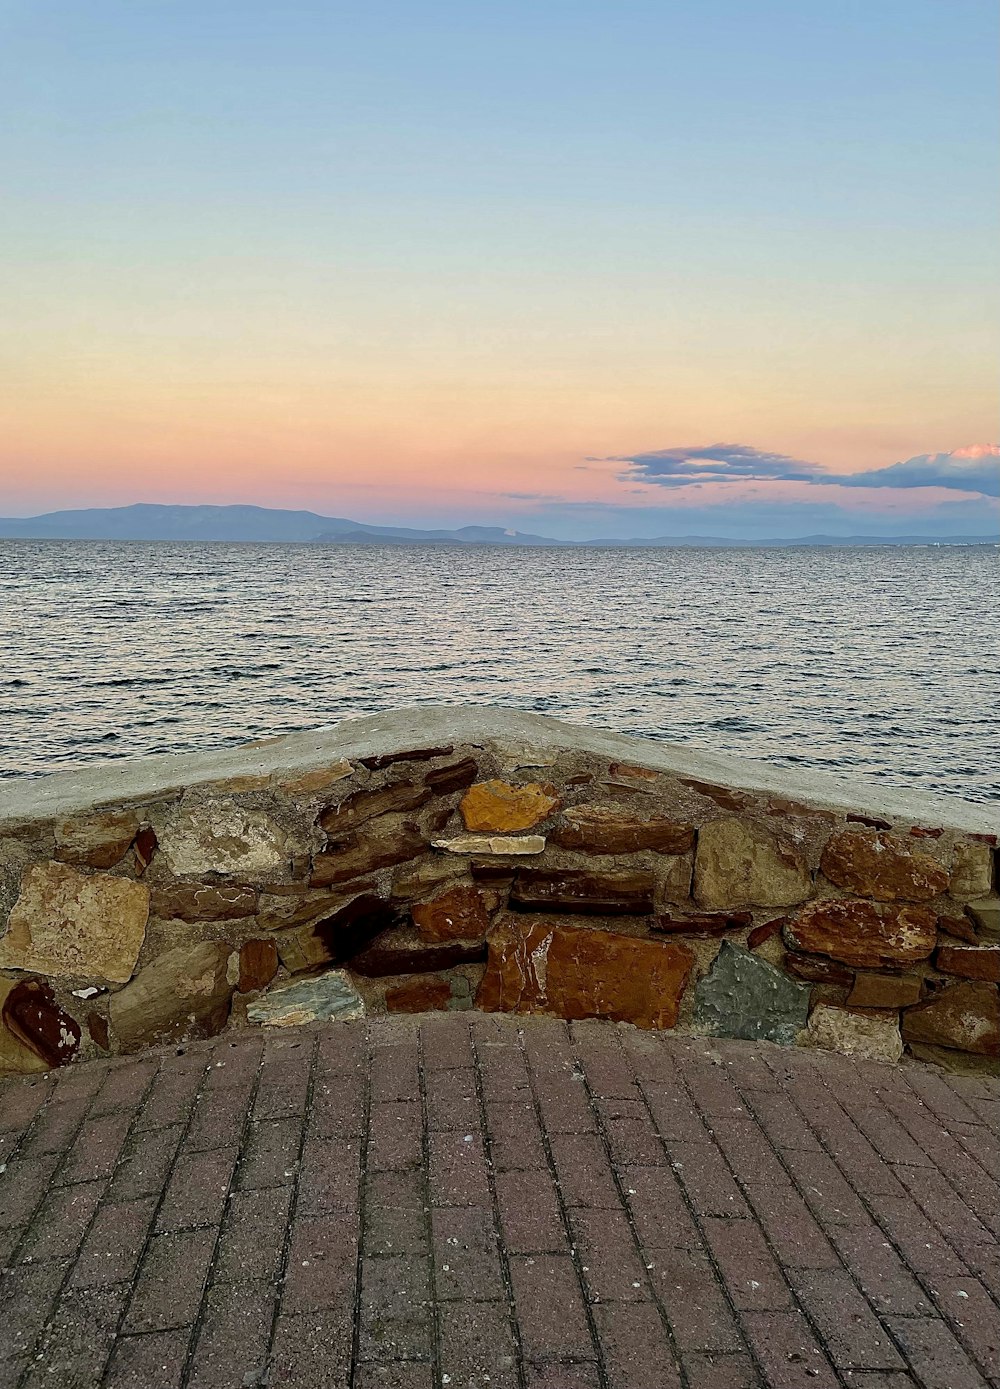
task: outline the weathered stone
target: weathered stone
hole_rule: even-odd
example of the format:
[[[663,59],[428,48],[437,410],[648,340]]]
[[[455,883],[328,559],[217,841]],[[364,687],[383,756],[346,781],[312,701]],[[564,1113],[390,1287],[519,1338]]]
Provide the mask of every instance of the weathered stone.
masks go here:
[[[489,927],[489,918],[481,892],[469,885],[461,885],[427,902],[412,905],[411,915],[423,939],[435,942],[453,940],[475,940],[484,938]]]
[[[595,915],[648,914],[654,910],[655,877],[651,872],[639,869],[629,869],[602,871],[571,870],[519,869],[515,876],[510,895],[510,904],[521,910],[562,911]]]
[[[990,897],[968,902],[965,910],[979,928],[983,934],[993,939],[1000,939],[1000,897]]]
[[[825,1004],[818,1004],[810,1016],[807,1029],[809,1042],[814,1046],[846,1055],[889,1064],[896,1064],[903,1054],[903,1044],[897,1015],[864,1014]]]
[[[791,841],[751,822],[733,818],[726,818],[708,822],[699,830],[694,873],[694,897],[700,906],[710,909],[727,909],[751,906],[780,907],[802,902],[813,894],[812,879],[802,855]]]
[[[703,936],[719,936],[730,930],[744,929],[752,924],[752,916],[749,912],[720,913],[700,913],[683,915],[657,914],[650,923],[650,929],[657,932],[676,934],[681,933]]]
[[[992,890],[993,864],[993,852],[987,844],[960,841],[955,846],[951,880],[949,891],[951,896],[962,901],[987,897]]]
[[[553,787],[535,782],[517,786],[497,779],[471,785],[458,805],[466,831],[494,833],[518,832],[532,828],[548,817],[560,804]]]
[[[969,982],[950,986],[928,1001],[906,1010],[903,1014],[902,1033],[904,1040],[948,1047],[989,1056],[1000,1056],[1000,992],[995,985],[983,982]]]
[[[399,762],[410,761],[425,761],[432,760],[438,757],[451,756],[455,750],[453,745],[437,747],[431,747],[394,752],[361,758],[360,763],[370,770],[379,770]]]
[[[953,917],[938,916],[938,930],[970,944],[978,944],[979,938],[976,929],[972,921],[967,916]]]
[[[564,814],[564,822],[550,837],[552,843],[563,848],[598,854],[617,854],[650,850],[667,855],[681,855],[691,849],[694,843],[693,826],[663,817],[641,817],[600,805],[584,805],[567,809]]]
[[[929,900],[947,890],[950,876],[946,868],[933,856],[915,849],[908,841],[890,833],[867,827],[841,830],[832,835],[822,853],[820,867],[825,876],[838,886],[857,895],[887,902],[900,901],[920,902]]]
[[[788,951],[785,956],[784,965],[788,972],[799,978],[813,983],[832,985],[838,987],[851,987],[855,981],[853,971],[829,959]]]
[[[486,942],[455,942],[438,945],[429,945],[422,942],[411,928],[396,928],[382,934],[372,943],[350,959],[349,964],[352,972],[367,978],[381,978],[406,974],[438,972],[469,964],[480,964],[488,958]]]
[[[266,1026],[291,1026],[320,1021],[351,1021],[363,1017],[365,1012],[364,1003],[345,971],[334,970],[316,978],[303,980],[286,987],[270,991],[251,1003],[247,1010],[248,1021]]]
[[[468,979],[460,975],[445,977],[431,974],[415,976],[394,987],[387,989],[384,999],[387,1012],[420,1013],[430,1011],[459,1010],[468,1009],[472,1007],[472,990]]]
[[[2,1008],[11,992],[18,987],[18,982],[0,975],[0,1075],[13,1074],[31,1074],[44,1072],[50,1069],[49,1064],[8,1030],[2,1020]]]
[[[941,972],[969,979],[1000,983],[1000,944],[954,945],[943,944],[939,946],[935,956],[935,966]]]
[[[809,986],[795,983],[768,962],[729,941],[724,941],[709,973],[696,985],[693,1024],[711,1035],[753,1040],[767,1040],[783,1045],[791,1045],[806,1024],[810,994]]]
[[[135,837],[133,846],[135,857],[135,870],[137,876],[142,876],[151,863],[158,847],[157,835],[150,825],[145,825],[140,828]]]
[[[294,893],[273,894],[269,892],[261,895],[256,916],[256,923],[259,928],[270,931],[284,929],[313,922],[331,914],[339,907],[351,899],[353,895],[350,888],[324,889],[313,889],[298,887]]]
[[[99,1049],[106,1052],[110,1050],[110,1035],[108,1018],[103,1014],[93,1011],[88,1014],[87,1025],[89,1035]]]
[[[862,813],[848,813],[845,818],[847,822],[861,824],[875,829],[888,831],[892,829],[892,825],[889,821],[876,817],[869,816]]]
[[[370,943],[373,939],[391,926],[395,915],[388,902],[371,893],[362,893],[339,905],[327,915],[317,920],[277,934],[276,945],[282,964],[293,974],[328,962],[340,966]]]
[[[239,919],[254,915],[258,908],[258,892],[252,887],[240,884],[210,884],[187,881],[152,886],[150,894],[150,915],[165,920],[175,919],[189,922]]]
[[[1000,1079],[1000,1058],[985,1056],[945,1047],[915,1042],[907,1042],[907,1051],[916,1060],[938,1067],[951,1074],[971,1076],[987,1076]]]
[[[325,766],[300,772],[284,772],[275,775],[273,779],[276,790],[287,796],[308,796],[322,791],[334,784],[351,776],[354,770],[352,763],[346,759],[340,759]]]
[[[872,1009],[897,1009],[911,1006],[919,1001],[922,993],[922,981],[918,976],[875,973],[861,971],[856,974],[853,986],[847,1000],[847,1006]]]
[[[567,1019],[602,1018],[631,1023],[646,1029],[671,1028],[676,1024],[680,999],[695,958],[684,944],[629,937],[599,930],[555,925],[551,921],[507,919],[489,938],[489,961],[476,1000],[482,1010],[552,1014]]]
[[[265,988],[273,980],[278,968],[278,954],[275,942],[271,939],[253,939],[243,943],[239,952],[239,973],[237,986],[240,992],[250,992]]]
[[[542,853],[546,843],[545,837],[540,835],[502,836],[494,836],[468,834],[446,839],[433,839],[433,847],[453,854],[466,855],[530,856]]]
[[[662,855],[655,861],[656,899],[658,903],[668,903],[672,905],[684,905],[690,902],[694,856],[692,852],[682,855]]]
[[[747,809],[752,803],[751,798],[745,794],[735,790],[688,778],[679,778],[680,784],[713,802],[717,807],[735,814]]]
[[[0,968],[25,970],[55,977],[85,977],[121,983],[131,978],[145,934],[150,894],[145,884],[106,875],[83,875],[69,865],[51,862],[31,865],[22,874],[20,893],[10,915],[8,930],[0,940]]]
[[[760,924],[751,930],[747,939],[746,946],[747,950],[754,950],[779,934],[788,921],[787,917],[782,916]]]
[[[123,1050],[128,1052],[159,1043],[211,1037],[222,1031],[226,1024],[233,987],[226,977],[230,946],[225,942],[203,941],[166,951],[138,973],[133,981],[111,996],[109,1006],[111,1026]]]
[[[615,762],[609,765],[609,774],[613,777],[623,777],[631,780],[651,782],[659,780],[661,774],[655,770],[635,765]],[[588,773],[587,780],[591,779]]]
[[[908,831],[911,837],[927,839],[938,839],[942,837],[944,833],[944,827],[934,827],[914,826]]]
[[[10,1034],[52,1068],[65,1064],[72,1059],[79,1046],[82,1031],[75,1019],[57,1004],[52,987],[45,979],[29,978],[16,983],[7,993],[0,1006],[0,1020]]]
[[[424,780],[424,785],[431,789],[436,795],[444,795],[467,787],[474,782],[478,774],[478,765],[473,758],[467,757],[453,763],[427,771]]]
[[[432,796],[431,790],[424,786],[409,782],[397,782],[378,789],[357,791],[338,804],[328,807],[322,811],[318,819],[319,826],[331,836],[345,835],[371,819],[393,812],[408,812],[423,806]]]
[[[254,875],[270,872],[285,865],[291,856],[289,846],[283,830],[263,811],[247,809],[230,800],[221,799],[181,808],[159,832],[160,847],[173,874],[179,877],[216,873],[227,876]]]
[[[826,955],[861,969],[912,964],[930,957],[936,942],[936,915],[926,907],[873,903],[861,901],[825,899],[806,906],[786,927],[786,937],[792,946],[810,952]]]
[[[65,819],[57,822],[54,831],[56,849],[55,856],[58,860],[76,865],[105,869],[115,865],[125,856],[139,829],[139,817],[133,809],[92,814],[79,818]]]
[[[328,886],[371,874],[381,869],[394,866],[416,857],[429,848],[429,843],[416,825],[407,823],[393,828],[390,832],[372,838],[351,836],[344,840],[332,844],[315,856],[310,881],[311,886]]]
[[[450,883],[455,883],[465,873],[465,865],[453,858],[436,857],[401,866],[392,877],[391,899],[405,902],[422,897]]]

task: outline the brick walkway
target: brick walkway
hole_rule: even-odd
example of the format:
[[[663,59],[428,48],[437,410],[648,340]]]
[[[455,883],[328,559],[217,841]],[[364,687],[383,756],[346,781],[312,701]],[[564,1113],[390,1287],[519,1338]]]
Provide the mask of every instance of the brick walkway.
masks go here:
[[[746,1386],[968,1389],[1000,1382],[1000,1081],[949,1079],[926,1070],[873,1068],[819,1053],[673,1038],[609,1026],[456,1014],[233,1037],[138,1059],[73,1067],[54,1078],[0,1083],[0,1088],[0,1386],[220,1387],[550,1389],[742,1389]]]

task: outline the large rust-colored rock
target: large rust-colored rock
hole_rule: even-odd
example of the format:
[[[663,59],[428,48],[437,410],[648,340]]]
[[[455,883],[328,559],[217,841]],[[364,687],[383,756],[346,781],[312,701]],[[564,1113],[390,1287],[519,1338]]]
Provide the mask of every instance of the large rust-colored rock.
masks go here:
[[[699,830],[694,872],[694,897],[700,906],[712,910],[757,906],[778,907],[793,905],[805,900],[813,894],[812,878],[802,854],[790,840],[750,821],[734,818],[724,818],[708,822]]]
[[[417,1013],[470,1008],[472,1003],[471,988],[468,980],[463,976],[444,977],[432,974],[415,976],[387,990],[384,997],[386,1012]]]
[[[550,837],[552,843],[563,848],[598,854],[621,854],[649,850],[670,855],[684,854],[694,845],[694,827],[665,817],[642,817],[599,805],[584,805],[567,809],[564,814],[564,822]]]
[[[860,901],[828,899],[809,904],[786,926],[786,939],[795,948],[827,956],[858,968],[891,967],[912,964],[929,958],[936,943],[937,915],[924,906],[885,904]]]
[[[131,977],[144,939],[149,907],[149,891],[145,884],[102,874],[83,875],[67,864],[50,862],[30,865],[22,876],[19,895],[10,916],[8,930],[0,940],[0,968],[30,971],[59,978],[81,977],[122,984]]]
[[[856,974],[853,987],[847,999],[848,1006],[870,1009],[897,1009],[911,1006],[920,1000],[922,989],[922,981],[917,975],[895,975],[861,971]]]
[[[484,938],[489,927],[489,918],[482,892],[470,885],[460,885],[427,902],[414,904],[411,909],[411,915],[423,939],[434,942],[454,940],[474,940]]]
[[[497,779],[473,784],[461,799],[459,807],[466,830],[474,832],[499,833],[524,831],[535,826],[547,818],[560,805],[553,786],[534,783],[517,786]]]
[[[265,988],[273,980],[278,968],[278,954],[274,939],[253,939],[245,942],[240,948],[238,989],[242,992],[251,992]]]
[[[133,981],[110,997],[109,1010],[112,1029],[123,1051],[130,1052],[159,1043],[210,1037],[222,1031],[226,1024],[234,985],[226,978],[230,948],[227,943],[204,941],[166,951],[138,973]]]
[[[73,1017],[57,1004],[52,987],[46,980],[32,978],[21,981],[8,991],[0,1007],[0,1020],[9,1033],[42,1060],[49,1067],[57,1067],[70,1061],[78,1049],[81,1036],[80,1026]]]
[[[342,836],[352,831],[365,822],[388,813],[408,812],[420,807],[431,799],[432,791],[425,786],[403,781],[391,784],[378,789],[357,791],[338,804],[330,806],[322,811],[318,820],[320,827],[331,836]]]
[[[211,884],[187,881],[179,881],[152,887],[150,897],[150,914],[158,918],[167,920],[174,919],[190,922],[238,919],[254,915],[258,907],[258,892],[251,886],[239,884]]]
[[[1000,983],[1000,944],[961,945],[941,944],[935,954],[935,965],[940,972],[969,979]]]
[[[291,855],[286,835],[279,825],[263,811],[248,809],[231,800],[217,799],[181,807],[161,829],[159,835],[160,847],[173,874],[179,877],[195,876],[216,873],[226,876],[253,876],[274,871],[286,865]]]
[[[631,914],[646,915],[654,910],[655,879],[653,873],[638,869],[627,869],[607,871],[571,870],[518,869],[511,888],[509,903],[520,910],[543,910],[602,915]]]
[[[429,848],[429,842],[416,825],[407,823],[393,828],[390,832],[376,836],[352,836],[332,844],[315,856],[310,882],[313,887],[329,886],[373,873],[381,869],[398,865],[416,857]]]
[[[902,1034],[905,1041],[937,1045],[993,1057],[1000,1056],[1000,992],[995,985],[983,982],[967,982],[948,987],[931,1000],[908,1009],[902,1014]]]
[[[300,972],[322,964],[342,965],[394,922],[394,912],[388,903],[372,893],[362,893],[342,904],[320,919],[276,934],[276,946],[282,963],[291,973]]]
[[[840,887],[861,897],[870,897],[882,902],[906,901],[919,902],[930,900],[947,890],[950,875],[940,861],[929,854],[915,848],[910,841],[894,834],[863,826],[834,832],[821,855],[821,870],[828,879]]]
[[[646,1029],[669,1029],[676,1024],[681,997],[694,962],[694,955],[683,943],[627,937],[605,931],[557,925],[545,920],[509,919],[489,937],[489,960],[477,997],[477,1007],[487,1011],[550,1014],[567,1019],[602,1018],[631,1023]]]
[[[949,893],[956,899],[966,901],[988,896],[992,888],[993,868],[993,851],[988,845],[980,842],[959,841],[955,846]]]
[[[124,857],[136,836],[140,825],[139,817],[133,809],[98,813],[57,821],[54,831],[57,860],[77,865],[103,869],[112,867]]]

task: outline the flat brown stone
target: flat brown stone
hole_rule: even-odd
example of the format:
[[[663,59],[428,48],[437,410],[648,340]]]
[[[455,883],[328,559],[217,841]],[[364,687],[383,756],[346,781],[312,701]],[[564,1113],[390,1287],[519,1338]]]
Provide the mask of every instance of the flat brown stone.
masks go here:
[[[747,939],[746,948],[751,951],[756,949],[770,939],[779,934],[787,922],[787,917],[782,916],[763,923],[753,928],[750,932]]]
[[[331,844],[314,858],[310,884],[315,887],[328,886],[370,874],[383,868],[395,866],[418,856],[430,847],[428,841],[416,825],[404,824],[387,834],[373,838],[352,836],[344,840]]]
[[[668,855],[681,855],[691,849],[694,843],[694,827],[663,817],[642,817],[598,805],[583,805],[565,810],[562,824],[549,836],[552,843],[563,848],[598,854],[618,854],[649,850]]]
[[[416,976],[386,990],[384,1001],[387,1012],[420,1013],[434,1011],[442,1011],[471,1005],[471,991],[465,978],[451,979],[432,974]]]
[[[230,947],[226,942],[204,941],[166,951],[138,973],[133,981],[111,996],[109,1004],[111,1027],[123,1051],[130,1052],[158,1043],[210,1037],[221,1031],[226,1025],[233,986],[226,977]]]
[[[256,925],[261,929],[269,931],[280,930],[311,923],[330,915],[357,894],[349,886],[324,889],[297,886],[294,892],[275,894],[270,892],[261,895],[256,916]]]
[[[631,914],[644,915],[652,913],[654,905],[655,879],[653,874],[644,870],[628,869],[610,871],[522,869],[516,871],[510,895],[510,905],[522,910],[562,911],[595,915]]]
[[[78,1049],[81,1036],[80,1026],[73,1017],[58,1005],[50,984],[43,979],[31,978],[16,983],[3,1000],[0,1010],[0,1020],[9,1033],[50,1067],[57,1067],[70,1061]]]
[[[455,940],[474,940],[484,938],[489,927],[489,918],[482,892],[470,885],[460,885],[427,902],[414,904],[411,909],[411,915],[423,939],[432,942]]]
[[[421,860],[402,866],[393,874],[391,892],[392,899],[405,902],[425,896],[457,881],[464,873],[466,865],[454,858],[437,857],[430,859]]]
[[[897,1009],[911,1006],[919,1001],[922,993],[922,980],[914,975],[896,975],[859,971],[856,975],[853,987],[847,1001],[849,1007],[876,1009]]]
[[[134,809],[99,813],[57,821],[54,831],[56,848],[55,856],[58,860],[76,865],[103,869],[112,867],[125,856],[139,829],[139,818]]]
[[[249,992],[263,989],[273,980],[278,968],[278,953],[274,939],[254,939],[244,942],[239,951],[239,972],[238,989],[242,992]]]
[[[332,785],[351,776],[354,770],[352,763],[346,759],[340,759],[325,766],[296,773],[291,771],[276,774],[273,779],[275,788],[284,795],[291,796],[301,795],[306,796],[320,792]]]
[[[155,885],[150,889],[150,914],[164,920],[177,919],[189,922],[237,919],[255,915],[258,907],[258,893],[253,887],[239,884],[213,884],[185,881]]]
[[[107,1016],[92,1010],[87,1017],[87,1027],[89,1035],[99,1049],[106,1052],[110,1050],[110,1041],[109,1022]]]
[[[734,813],[738,813],[748,808],[751,802],[748,796],[738,791],[689,778],[679,778],[680,784],[711,801],[721,809]]]
[[[948,987],[932,999],[908,1009],[902,1014],[902,1033],[904,1040],[943,1046],[987,1056],[1000,1056],[1000,992],[995,985],[983,982],[967,982]]]
[[[785,956],[784,963],[786,970],[791,974],[808,982],[833,985],[839,987],[851,987],[854,982],[854,975],[853,971],[829,959],[788,951]]]
[[[518,832],[532,828],[548,817],[560,804],[553,786],[534,783],[515,785],[499,780],[491,780],[471,785],[458,805],[466,831],[492,833]]]
[[[126,982],[132,975],[145,935],[150,894],[145,884],[103,874],[83,875],[67,864],[51,862],[31,865],[22,874],[20,892],[11,913],[7,932],[0,940],[0,968],[23,970],[59,978],[72,977],[92,978],[115,983]]]
[[[682,933],[703,936],[719,936],[730,930],[744,929],[752,924],[752,915],[747,912],[730,913],[720,912],[677,915],[663,913],[655,915],[650,923],[650,929],[662,933]]]
[[[781,907],[803,902],[814,893],[812,878],[802,854],[791,840],[751,821],[733,818],[724,818],[708,822],[699,829],[694,871],[694,897],[700,906],[713,910],[754,906]]]
[[[938,916],[938,930],[970,944],[977,944],[979,939],[975,926],[967,916]]]
[[[936,943],[937,916],[926,907],[828,899],[807,905],[785,928],[786,937],[791,945],[805,951],[822,954],[856,967],[867,968],[913,964],[930,957]]]
[[[432,790],[435,794],[444,795],[467,787],[473,783],[478,775],[478,766],[474,758],[467,757],[450,764],[430,770],[424,775],[424,785]]]
[[[671,1028],[676,1024],[681,997],[695,959],[684,944],[622,936],[610,932],[555,925],[551,921],[509,919],[490,936],[488,966],[477,996],[477,1007],[489,1011],[550,1014],[567,1019],[607,1018],[649,1029]]]
[[[438,747],[428,747],[371,756],[359,759],[362,765],[371,770],[378,770],[399,762],[414,761],[426,761],[441,757],[453,755],[454,745],[447,745]]]
[[[935,953],[935,966],[941,972],[969,979],[1000,983],[1000,944],[953,945],[941,944]]]
[[[350,959],[349,965],[352,972],[367,978],[381,978],[406,974],[438,972],[467,964],[482,964],[487,958],[486,942],[455,942],[437,945],[426,944],[419,940],[411,930],[396,928],[383,933],[372,943]]]
[[[275,940],[279,956],[285,968],[294,973],[325,964],[342,965],[393,924],[395,914],[389,903],[372,893],[361,893],[335,908],[322,918],[276,934]]]
[[[893,834],[868,827],[837,831],[828,842],[821,857],[821,870],[829,880],[847,891],[884,902],[903,901],[919,902],[929,900],[947,890],[950,876],[947,869],[933,856],[915,849],[909,841]]]
[[[846,822],[859,824],[871,827],[880,830],[888,831],[892,829],[892,825],[889,821],[876,817],[868,816],[862,813],[849,813],[845,816]]]
[[[357,791],[338,804],[326,807],[318,817],[318,825],[332,837],[345,835],[371,819],[393,812],[408,812],[423,806],[431,797],[433,792],[425,786],[403,780],[378,789]]]

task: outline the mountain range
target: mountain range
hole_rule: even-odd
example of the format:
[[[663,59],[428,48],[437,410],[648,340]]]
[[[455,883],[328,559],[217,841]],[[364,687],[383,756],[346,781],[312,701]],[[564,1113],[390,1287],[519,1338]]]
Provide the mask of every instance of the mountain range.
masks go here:
[[[700,535],[694,536],[566,541],[499,527],[469,526],[453,529],[426,529],[369,525],[346,518],[328,517],[311,512],[275,509],[245,505],[182,505],[136,504],[131,506],[57,511],[29,518],[0,518],[0,538],[285,543],[391,545],[410,544],[593,547],[763,546],[776,547],[806,545],[997,544],[998,536],[981,535],[957,538],[928,535],[882,536],[848,536],[813,535],[789,539],[737,539]]]

